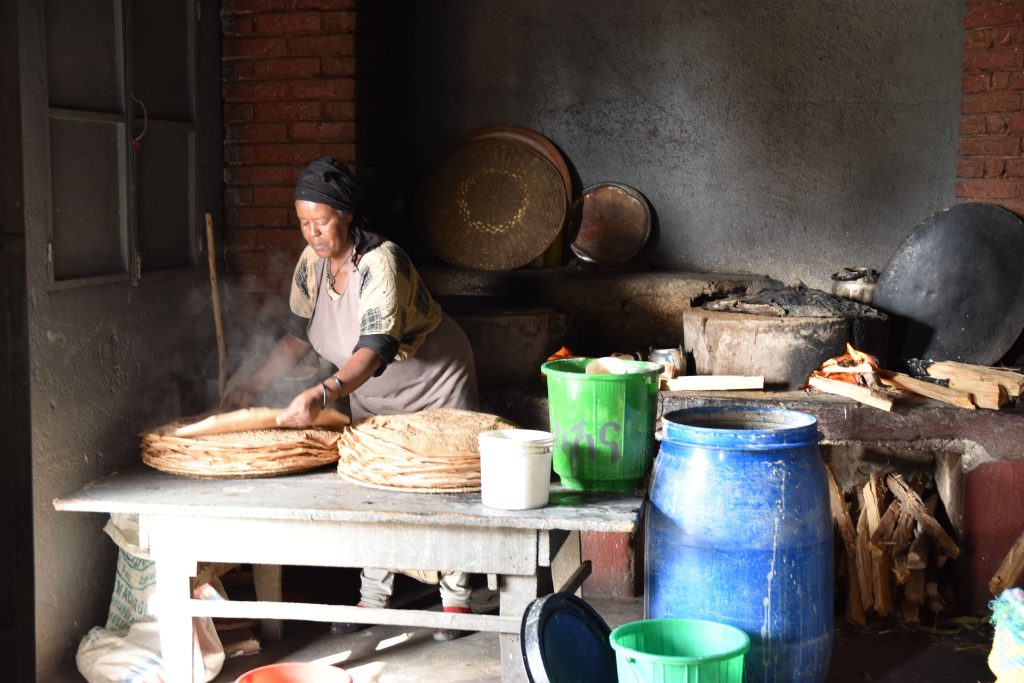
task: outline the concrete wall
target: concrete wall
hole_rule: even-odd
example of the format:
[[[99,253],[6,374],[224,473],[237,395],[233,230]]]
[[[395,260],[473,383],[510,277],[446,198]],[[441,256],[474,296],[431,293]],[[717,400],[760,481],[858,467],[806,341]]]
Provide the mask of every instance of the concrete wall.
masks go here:
[[[24,260],[26,267],[29,362],[32,509],[34,536],[36,681],[58,681],[59,671],[70,667],[79,640],[91,626],[105,624],[112,586],[116,547],[101,531],[103,516],[54,512],[51,500],[75,490],[94,479],[139,461],[138,433],[143,427],[201,409],[209,378],[216,379],[216,357],[207,270],[204,258],[190,271],[162,276],[145,276],[137,287],[124,282],[60,290],[48,289],[46,264],[48,212],[47,105],[42,38],[41,3],[25,0],[18,3],[21,91],[21,137],[24,155]],[[219,214],[221,169],[219,73],[216,68],[205,71],[200,84],[200,167],[207,169],[197,197],[200,207]],[[200,41],[219,56],[218,4],[203,1]]]
[[[414,58],[416,103],[409,135],[421,169],[428,168],[461,133],[482,125],[511,124],[535,128],[561,147],[585,186],[605,180],[632,184],[647,196],[660,218],[661,239],[653,239],[639,258],[668,270],[763,273],[785,281],[797,277],[814,286],[827,286],[830,274],[845,265],[864,265],[881,269],[908,232],[924,218],[954,202],[960,101],[963,3],[958,0],[869,0],[853,3],[658,0],[639,3],[525,0],[521,2],[420,0],[416,5]]]

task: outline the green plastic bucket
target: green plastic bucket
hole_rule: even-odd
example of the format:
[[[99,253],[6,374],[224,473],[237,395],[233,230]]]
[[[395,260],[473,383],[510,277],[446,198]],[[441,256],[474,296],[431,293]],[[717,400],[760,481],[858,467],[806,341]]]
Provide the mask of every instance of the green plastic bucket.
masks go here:
[[[608,637],[616,655],[618,683],[743,683],[744,656],[750,646],[749,636],[738,628],[717,622],[685,619],[649,619],[627,623],[613,630]]]
[[[652,466],[655,446],[654,437],[661,365],[643,361],[625,361],[629,374],[586,374],[585,369],[591,358],[572,358],[545,362],[541,369],[547,378],[550,430],[555,438],[552,464],[563,485],[571,489],[599,491],[624,491],[641,487]]]

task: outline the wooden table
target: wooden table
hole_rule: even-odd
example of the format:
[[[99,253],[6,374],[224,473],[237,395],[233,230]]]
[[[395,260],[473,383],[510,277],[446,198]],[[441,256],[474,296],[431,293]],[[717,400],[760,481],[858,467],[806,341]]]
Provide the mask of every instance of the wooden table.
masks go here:
[[[519,644],[520,623],[525,610],[540,591],[539,569],[551,567],[555,587],[575,592],[590,570],[579,554],[579,531],[636,533],[643,504],[643,492],[602,494],[572,491],[553,485],[548,508],[508,512],[483,507],[478,494],[425,494],[385,491],[352,484],[330,471],[263,479],[189,479],[140,467],[93,482],[77,492],[54,501],[57,510],[139,514],[141,545],[148,547],[155,562],[161,644],[167,683],[191,682],[192,637],[191,616],[204,616],[392,624],[422,627],[442,627],[499,633],[503,682],[527,681]],[[449,614],[435,611],[361,608],[349,606],[261,601],[209,601],[192,599],[189,585],[199,562],[235,562],[259,565],[284,565],[454,570],[488,575],[488,584],[499,591],[499,615]]]

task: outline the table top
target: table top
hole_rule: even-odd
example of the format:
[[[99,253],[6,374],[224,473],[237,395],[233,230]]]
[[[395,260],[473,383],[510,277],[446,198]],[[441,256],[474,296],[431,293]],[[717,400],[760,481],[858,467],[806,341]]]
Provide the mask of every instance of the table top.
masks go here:
[[[615,493],[573,491],[553,483],[548,507],[516,511],[497,510],[481,505],[480,493],[408,493],[369,488],[342,479],[335,471],[322,469],[307,473],[259,479],[204,479],[176,476],[140,466],[94,481],[83,488],[53,501],[56,510],[110,513],[132,513],[173,516],[376,522],[380,521],[427,525],[635,533],[638,527],[645,494],[643,490]]]

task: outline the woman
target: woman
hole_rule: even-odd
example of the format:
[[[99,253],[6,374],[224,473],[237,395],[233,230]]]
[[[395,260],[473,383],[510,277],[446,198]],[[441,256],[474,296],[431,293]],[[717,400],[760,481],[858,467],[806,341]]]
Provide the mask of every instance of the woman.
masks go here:
[[[444,313],[430,295],[407,255],[395,244],[365,230],[356,195],[357,183],[346,166],[328,157],[312,162],[299,176],[294,193],[295,209],[306,246],[295,269],[289,300],[292,315],[289,327],[261,368],[227,397],[225,403],[234,407],[249,405],[253,396],[298,363],[311,348],[338,368],[336,372],[296,396],[277,419],[281,426],[300,427],[309,426],[323,408],[347,395],[353,420],[379,414],[409,413],[432,408],[448,407],[475,410],[479,406],[472,350],[463,331]],[[393,573],[382,569],[362,570],[360,607],[387,607],[393,590]],[[440,589],[445,612],[470,613],[468,575],[453,571],[442,576]],[[465,633],[438,628],[434,639],[449,640]],[[354,624],[332,624],[333,632],[346,632],[361,627]]]

